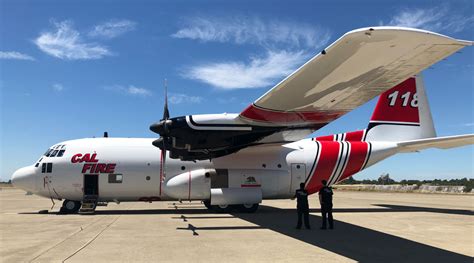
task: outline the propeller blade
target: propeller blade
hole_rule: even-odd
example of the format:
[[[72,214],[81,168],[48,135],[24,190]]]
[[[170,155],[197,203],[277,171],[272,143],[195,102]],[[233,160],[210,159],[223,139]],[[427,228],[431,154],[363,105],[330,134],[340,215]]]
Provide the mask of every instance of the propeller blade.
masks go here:
[[[163,120],[168,120],[170,116],[168,106],[167,88],[167,81],[165,78],[164,85],[164,107],[163,116]]]

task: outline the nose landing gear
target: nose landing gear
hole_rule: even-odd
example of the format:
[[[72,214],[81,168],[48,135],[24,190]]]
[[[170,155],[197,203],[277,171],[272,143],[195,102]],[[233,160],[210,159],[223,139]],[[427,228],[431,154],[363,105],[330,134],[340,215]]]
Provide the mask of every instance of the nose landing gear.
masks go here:
[[[81,206],[81,202],[80,201],[66,200],[68,199],[64,200],[59,212],[62,213],[66,214],[70,214],[77,213],[79,210]]]

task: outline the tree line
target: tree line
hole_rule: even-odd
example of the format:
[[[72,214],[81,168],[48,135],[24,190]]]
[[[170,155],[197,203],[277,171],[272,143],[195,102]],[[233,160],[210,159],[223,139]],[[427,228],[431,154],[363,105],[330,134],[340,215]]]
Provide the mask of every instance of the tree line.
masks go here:
[[[396,184],[409,185],[416,185],[420,186],[424,184],[430,185],[441,186],[465,186],[464,192],[470,192],[474,187],[474,179],[468,178],[443,180],[439,179],[429,180],[417,180],[411,179],[407,180],[405,179],[397,181],[389,177],[389,174],[382,174],[378,179],[370,180],[371,179],[356,180],[355,178],[351,177],[339,183],[342,184],[372,184],[381,185],[379,184],[386,185]]]

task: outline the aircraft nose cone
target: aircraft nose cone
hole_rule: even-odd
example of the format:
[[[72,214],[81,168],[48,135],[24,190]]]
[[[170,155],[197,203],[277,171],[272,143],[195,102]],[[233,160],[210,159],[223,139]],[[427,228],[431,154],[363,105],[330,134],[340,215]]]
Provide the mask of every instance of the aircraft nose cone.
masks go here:
[[[169,133],[171,127],[173,123],[173,121],[168,119],[169,120],[162,120],[159,122],[155,123],[150,126],[150,130],[163,136]]]
[[[24,167],[19,169],[13,173],[11,180],[12,180],[12,184],[16,187],[26,191],[35,191],[36,189],[35,178],[35,174],[34,167],[32,166],[27,166],[29,167]]]
[[[160,134],[161,131],[162,133],[162,126],[161,122],[156,122],[158,123],[155,123],[150,126],[150,130],[156,133]]]

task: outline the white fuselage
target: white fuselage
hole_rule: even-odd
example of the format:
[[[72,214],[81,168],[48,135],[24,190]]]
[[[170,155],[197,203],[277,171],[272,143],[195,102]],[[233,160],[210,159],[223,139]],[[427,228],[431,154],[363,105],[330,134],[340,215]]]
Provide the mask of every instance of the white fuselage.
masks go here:
[[[327,143],[339,147],[343,142],[319,142],[308,139],[284,145],[263,145],[246,148],[234,154],[212,160],[198,161],[183,161],[167,158],[165,173],[160,172],[162,167],[161,151],[150,143],[154,139],[128,138],[90,138],[63,142],[51,147],[65,150],[61,157],[56,156],[52,157],[43,156],[37,164],[20,169],[13,175],[14,185],[41,196],[57,199],[82,200],[84,196],[85,175],[98,174],[98,196],[100,201],[147,201],[170,200],[203,200],[211,198],[211,188],[227,188],[248,191],[253,194],[258,191],[263,199],[272,199],[291,198],[301,182],[321,181],[308,178],[318,176],[318,169],[324,168],[324,162],[331,162],[322,158],[321,149]],[[397,152],[394,143],[371,143],[371,154],[367,154],[367,162],[363,169]],[[210,176],[206,171],[217,171],[217,177]],[[334,170],[334,177],[337,169],[331,166],[328,170]],[[341,154],[334,162],[335,163],[345,155]],[[367,142],[348,142],[369,144]],[[48,164],[52,167],[48,173]],[[114,181],[118,177],[120,182]],[[349,152],[346,159],[349,161]],[[343,180],[346,176],[338,179]]]

